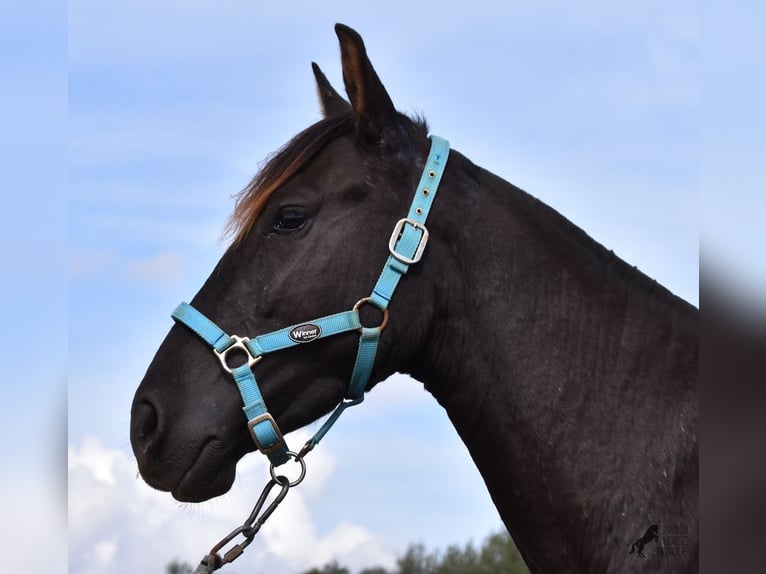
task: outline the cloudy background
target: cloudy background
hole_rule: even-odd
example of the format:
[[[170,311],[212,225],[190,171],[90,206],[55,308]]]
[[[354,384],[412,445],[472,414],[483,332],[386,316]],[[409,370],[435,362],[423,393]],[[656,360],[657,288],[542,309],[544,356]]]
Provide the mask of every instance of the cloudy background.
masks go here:
[[[735,225],[738,237],[753,238],[757,220],[749,209],[732,209],[731,201],[698,207],[699,157],[707,159],[702,197],[715,199],[733,179],[739,191],[760,189],[757,176],[743,168],[750,154],[734,154],[734,144],[751,143],[763,117],[745,114],[764,88],[750,73],[744,86],[731,80],[747,60],[713,62],[731,79],[722,83],[700,71],[699,9],[694,2],[474,2],[434,9],[427,4],[390,2],[376,7],[342,2],[126,2],[72,0],[67,7],[28,2],[0,25],[9,50],[3,50],[3,152],[14,209],[4,212],[5,318],[24,329],[8,330],[4,356],[13,400],[4,403],[2,444],[17,470],[4,478],[4,507],[17,521],[2,528],[9,549],[44,540],[31,554],[10,553],[16,570],[53,572],[63,559],[63,450],[68,452],[69,572],[78,573],[159,572],[174,558],[195,563],[214,542],[245,518],[268,472],[258,456],[244,458],[232,493],[203,505],[181,505],[139,481],[127,437],[131,395],[170,324],[169,313],[179,300],[191,298],[222,252],[221,229],[232,206],[231,196],[245,185],[267,155],[320,116],[309,63],[316,60],[337,87],[342,86],[334,22],[345,22],[362,33],[374,64],[400,110],[425,114],[433,130],[470,158],[550,204],[616,253],[690,302],[698,303],[698,226],[720,218]],[[501,525],[467,453],[441,410],[418,383],[399,376],[376,389],[361,408],[349,412],[311,457],[308,481],[295,490],[232,571],[293,573],[335,558],[357,569],[372,564],[390,565],[411,541],[434,547],[479,540]],[[711,227],[718,260],[759,280],[757,266],[739,264],[748,252]],[[725,102],[728,114],[707,124],[729,137],[730,119],[742,129],[740,138],[700,137],[700,108]],[[747,43],[756,14],[737,14],[737,27],[703,9],[723,32],[724,42]],[[63,430],[68,389],[68,434]],[[725,86],[741,87],[733,98]]]

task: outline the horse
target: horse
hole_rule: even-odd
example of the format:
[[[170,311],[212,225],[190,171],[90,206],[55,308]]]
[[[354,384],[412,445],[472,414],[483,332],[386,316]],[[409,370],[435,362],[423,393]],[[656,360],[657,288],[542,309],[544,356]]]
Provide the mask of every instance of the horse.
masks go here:
[[[436,152],[425,120],[398,112],[372,65],[361,36],[351,28],[337,24],[346,100],[313,63],[324,117],[294,137],[273,155],[239,196],[229,223],[230,245],[190,304],[175,313],[176,321],[159,348],[137,390],[131,408],[130,440],[144,481],[181,501],[200,502],[227,492],[234,482],[236,462],[248,452],[262,450],[277,464],[304,457],[311,443],[297,455],[285,449],[283,434],[309,424],[334,410],[359,402],[374,386],[396,372],[407,373],[422,383],[444,409],[468,449],[505,524],[532,572],[639,572],[651,561],[628,560],[626,549],[648,523],[688,525],[690,550],[661,564],[664,572],[698,571],[698,310],[603,247],[570,221],[528,193],[481,168],[456,150]],[[255,402],[268,411],[250,418],[231,376],[252,373],[260,382]],[[396,266],[403,268],[389,305],[366,296]],[[403,217],[410,202],[428,197],[433,203],[427,224]],[[368,334],[376,334],[374,358],[358,378],[357,365]],[[327,323],[308,319],[322,315],[348,319],[349,325],[326,335]],[[277,352],[260,355],[267,333],[281,336]],[[406,253],[397,246],[405,234],[415,237]],[[358,387],[349,400],[349,376]],[[421,182],[440,177],[437,197],[435,185]],[[254,431],[258,425],[266,429],[267,439]],[[230,332],[255,338],[228,337]]]

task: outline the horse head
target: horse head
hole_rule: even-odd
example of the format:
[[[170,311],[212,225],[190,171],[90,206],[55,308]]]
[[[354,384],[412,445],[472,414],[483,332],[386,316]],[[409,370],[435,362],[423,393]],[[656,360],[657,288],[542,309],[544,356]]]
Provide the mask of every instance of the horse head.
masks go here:
[[[385,246],[394,223],[402,216],[424,164],[429,147],[425,125],[397,112],[368,58],[361,37],[351,29],[338,24],[344,82],[350,102],[338,95],[314,63],[314,70],[325,117],[296,136],[274,155],[239,197],[229,225],[233,242],[190,304],[226,332],[254,337],[301,321],[345,310],[369,293],[388,254]],[[205,343],[184,324],[173,325],[136,392],[131,411],[131,441],[143,478],[153,487],[170,492],[180,501],[200,501],[225,493],[232,486],[237,460],[254,448],[236,385]],[[271,416],[283,433],[302,427],[332,410],[344,397],[354,363],[358,335],[348,332],[269,355],[253,367]],[[407,321],[392,321],[380,343],[368,389],[412,358],[417,349],[403,345],[416,325],[426,324],[431,308],[415,301],[428,301],[429,282],[418,281],[395,299],[392,312]],[[379,325],[382,313],[374,305],[360,304],[359,311],[361,325]],[[310,326],[293,336],[314,337]],[[225,358],[234,365],[238,359],[232,355]]]

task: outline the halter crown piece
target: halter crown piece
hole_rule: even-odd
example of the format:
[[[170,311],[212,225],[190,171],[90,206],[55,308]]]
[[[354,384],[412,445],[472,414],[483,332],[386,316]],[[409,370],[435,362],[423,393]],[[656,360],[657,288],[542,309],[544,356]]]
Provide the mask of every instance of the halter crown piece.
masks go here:
[[[273,468],[283,464],[293,457],[300,459],[317,445],[346,408],[361,403],[371,375],[380,335],[388,321],[388,305],[399,282],[410,266],[421,260],[429,235],[425,223],[447,163],[449,152],[449,142],[432,134],[430,151],[407,216],[395,224],[389,243],[389,256],[370,296],[360,299],[351,310],[297,324],[275,331],[250,338],[227,334],[213,322],[189,304],[181,303],[172,313],[173,319],[187,326],[208,344],[221,363],[223,369],[232,375],[242,397],[248,428],[257,448],[270,459]],[[325,422],[297,455],[288,449],[284,438],[274,418],[268,411],[252,369],[266,354],[353,330],[360,331],[359,345],[353,372],[344,398]],[[359,308],[369,303],[384,313],[381,324],[375,327],[365,327],[360,323]],[[247,363],[231,368],[226,358],[233,350],[247,355]]]

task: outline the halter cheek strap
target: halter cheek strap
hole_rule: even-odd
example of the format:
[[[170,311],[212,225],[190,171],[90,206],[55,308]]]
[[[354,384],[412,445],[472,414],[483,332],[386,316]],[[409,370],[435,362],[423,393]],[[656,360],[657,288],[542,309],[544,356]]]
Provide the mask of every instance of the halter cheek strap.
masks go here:
[[[388,305],[401,278],[411,265],[420,261],[429,237],[425,223],[447,163],[450,143],[436,136],[430,136],[431,148],[408,214],[396,223],[389,241],[389,256],[370,296],[359,300],[351,310],[297,324],[252,338],[229,335],[203,314],[187,303],[181,303],[172,313],[173,319],[187,326],[209,345],[225,370],[232,375],[242,397],[249,430],[257,448],[268,457],[273,466],[279,466],[294,456],[302,456],[315,447],[346,409],[363,401],[365,390],[371,375],[380,336],[388,321]],[[276,422],[267,409],[252,369],[266,354],[353,330],[360,332],[356,361],[344,399],[320,428],[297,455],[290,451]],[[360,321],[359,310],[363,304],[371,304],[383,312],[382,323],[375,327],[363,327]],[[234,351],[246,356],[246,362],[236,367],[230,367],[227,356]]]

